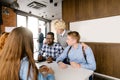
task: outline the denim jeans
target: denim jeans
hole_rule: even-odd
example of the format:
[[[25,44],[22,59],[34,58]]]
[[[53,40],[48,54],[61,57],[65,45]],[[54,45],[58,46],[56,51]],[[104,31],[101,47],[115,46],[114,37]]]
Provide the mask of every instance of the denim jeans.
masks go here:
[[[40,51],[43,45],[43,43],[39,43],[39,49]]]

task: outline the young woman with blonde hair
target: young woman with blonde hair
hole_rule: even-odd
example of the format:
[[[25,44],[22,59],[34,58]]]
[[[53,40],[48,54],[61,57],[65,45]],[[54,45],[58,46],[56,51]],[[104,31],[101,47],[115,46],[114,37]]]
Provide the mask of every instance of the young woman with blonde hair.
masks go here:
[[[68,34],[69,30],[66,30],[66,26],[65,22],[61,19],[56,19],[51,22],[51,27],[52,25],[55,29],[57,34],[57,42],[61,44],[61,46],[65,49],[68,45],[66,41],[67,37],[67,32]]]
[[[9,35],[6,42],[2,51],[1,52],[2,54],[0,60],[0,80],[50,80],[46,78],[48,77],[48,76],[53,78],[52,80],[54,80],[54,79],[53,75],[49,73],[48,74],[46,77],[43,77],[42,74],[39,73],[37,68],[35,64],[35,62],[33,58],[33,36],[31,30],[30,32],[27,28],[21,27],[17,27],[19,28],[15,28]]]

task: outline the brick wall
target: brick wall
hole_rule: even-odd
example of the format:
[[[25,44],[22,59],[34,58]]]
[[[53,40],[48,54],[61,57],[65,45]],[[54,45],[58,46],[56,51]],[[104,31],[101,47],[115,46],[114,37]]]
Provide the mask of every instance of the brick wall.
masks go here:
[[[9,15],[5,15],[7,14],[3,13],[3,10],[6,8],[4,7],[2,7],[2,14],[3,24],[1,26],[1,32],[4,32],[5,31],[5,27],[16,27],[17,23],[17,15],[16,14],[12,9],[8,8],[7,8],[9,12]]]

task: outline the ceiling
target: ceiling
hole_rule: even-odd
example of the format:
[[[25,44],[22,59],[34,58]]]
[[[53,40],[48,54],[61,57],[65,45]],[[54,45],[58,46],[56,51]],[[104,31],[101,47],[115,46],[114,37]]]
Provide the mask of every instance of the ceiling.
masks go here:
[[[50,20],[57,19],[58,18],[62,18],[62,0],[17,0],[18,4],[19,4],[19,8],[16,9],[32,14],[33,14],[40,17]],[[41,7],[39,8],[38,6],[34,8],[32,7],[26,6],[32,2],[35,1],[35,3],[37,2],[42,4],[46,6],[45,7]],[[11,4],[14,0],[3,0],[3,1]],[[33,2],[32,6],[36,6],[37,4],[34,4]],[[37,8],[39,9],[36,9]]]

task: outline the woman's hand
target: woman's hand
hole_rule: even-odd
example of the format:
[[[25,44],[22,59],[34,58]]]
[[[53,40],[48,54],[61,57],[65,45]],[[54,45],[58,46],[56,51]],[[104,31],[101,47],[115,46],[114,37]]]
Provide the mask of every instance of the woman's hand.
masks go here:
[[[70,62],[70,65],[74,68],[80,68],[80,64],[79,64],[75,62]]]
[[[39,67],[39,72],[42,72],[40,73],[44,72],[48,72],[49,70],[49,68],[45,65],[43,65]]]
[[[52,68],[49,68],[49,69],[47,73],[48,74],[54,74],[54,72]]]
[[[58,64],[60,68],[64,69],[67,68],[67,65],[62,62],[59,62]]]
[[[43,65],[39,68],[39,72],[43,74],[45,76],[47,76],[49,74],[54,74],[54,70],[53,72],[52,68],[48,68],[46,65]]]

